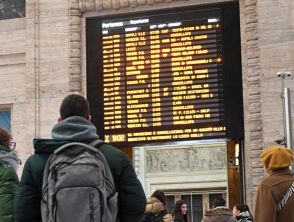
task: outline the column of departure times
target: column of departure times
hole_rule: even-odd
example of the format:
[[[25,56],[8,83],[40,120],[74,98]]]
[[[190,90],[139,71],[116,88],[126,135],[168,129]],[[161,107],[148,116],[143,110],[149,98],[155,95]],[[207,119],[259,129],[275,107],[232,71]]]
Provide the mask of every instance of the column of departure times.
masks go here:
[[[182,125],[208,122],[215,117],[217,121],[219,119],[211,113],[211,103],[218,102],[218,79],[216,74],[214,80],[211,71],[219,65],[222,58],[218,58],[216,52],[217,48],[216,39],[218,24],[200,25],[175,28],[171,30],[171,52],[172,50],[171,66],[173,78],[172,82],[173,86],[173,125]]]
[[[104,125],[105,129],[118,129],[126,127],[126,121],[124,117],[125,111],[125,97],[124,99],[125,83],[124,85],[125,79],[123,73],[123,67],[125,63],[121,49],[123,41],[121,38],[121,35],[115,34],[117,35],[111,35],[103,36],[103,68],[104,78],[103,85],[104,93],[103,91],[104,105]]]
[[[160,89],[161,91],[160,84],[160,54],[161,50],[160,35],[159,29],[155,31],[150,31],[149,42],[150,40],[150,59],[151,63],[150,68],[150,75],[151,81],[150,88],[151,86],[152,110],[151,114],[152,120],[150,126],[161,126],[161,120],[162,122],[161,113],[161,106]]]
[[[146,43],[146,32],[134,32],[125,34],[126,64],[126,83],[127,105],[127,127],[129,128],[148,127],[147,122],[146,115],[149,112],[150,104],[148,100],[150,96],[148,86],[149,75],[145,71],[146,49],[145,51]]]

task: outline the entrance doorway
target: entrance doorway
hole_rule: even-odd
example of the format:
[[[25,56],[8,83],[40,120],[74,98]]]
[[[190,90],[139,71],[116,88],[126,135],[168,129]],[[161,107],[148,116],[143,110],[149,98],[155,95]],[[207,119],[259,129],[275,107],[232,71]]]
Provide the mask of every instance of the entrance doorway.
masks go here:
[[[242,195],[242,166],[241,149],[239,142],[222,140],[216,141],[192,141],[188,143],[174,144],[164,144],[151,146],[137,147],[133,147],[133,161],[136,172],[145,190],[146,196],[150,196],[152,192],[158,189],[164,190],[167,196],[168,206],[168,210],[171,212],[176,201],[180,199],[184,200],[187,204],[189,208],[189,221],[200,222],[206,209],[211,208],[214,198],[221,196],[227,200],[227,206],[232,209],[235,204],[239,204],[243,200]]]
[[[212,206],[212,204],[215,198],[221,197],[226,198],[227,194],[225,190],[224,189],[220,189],[218,190],[214,190],[206,191],[208,190],[177,191],[178,192],[165,191],[166,196],[167,200],[167,208],[168,212],[172,213],[176,201],[181,199],[182,200],[187,204],[188,208],[188,221],[193,222],[201,222],[202,219],[204,214],[205,209],[213,207]]]

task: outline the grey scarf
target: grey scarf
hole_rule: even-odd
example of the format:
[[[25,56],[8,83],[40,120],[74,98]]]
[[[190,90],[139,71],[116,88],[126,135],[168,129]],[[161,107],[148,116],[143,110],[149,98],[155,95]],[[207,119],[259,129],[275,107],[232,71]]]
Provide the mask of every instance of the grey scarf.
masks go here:
[[[15,172],[17,171],[18,167],[21,163],[20,159],[18,158],[16,154],[12,152],[0,151],[0,164],[1,162],[4,166],[8,167],[12,167]]]

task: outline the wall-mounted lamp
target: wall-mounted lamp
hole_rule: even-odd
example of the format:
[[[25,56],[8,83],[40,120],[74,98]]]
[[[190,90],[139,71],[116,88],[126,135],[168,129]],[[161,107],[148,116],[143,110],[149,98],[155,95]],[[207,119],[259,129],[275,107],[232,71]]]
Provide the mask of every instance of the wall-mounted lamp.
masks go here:
[[[229,161],[230,165],[238,170],[239,168],[240,163],[239,156],[240,146],[239,148],[239,143],[236,143],[234,149],[234,156],[231,157]]]
[[[234,155],[235,161],[235,166],[239,166],[239,143],[236,143],[235,146],[235,157]]]

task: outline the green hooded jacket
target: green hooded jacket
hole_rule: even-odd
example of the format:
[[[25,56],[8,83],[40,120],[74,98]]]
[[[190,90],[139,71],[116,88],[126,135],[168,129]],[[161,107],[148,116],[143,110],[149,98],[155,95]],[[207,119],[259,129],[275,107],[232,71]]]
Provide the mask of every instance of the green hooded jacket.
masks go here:
[[[35,139],[34,144],[35,154],[29,157],[25,164],[20,183],[16,193],[14,213],[16,222],[42,222],[40,209],[43,175],[43,173],[46,162],[50,154],[57,148],[69,142],[82,142],[89,143],[98,137],[96,133],[96,129],[91,123],[80,117],[71,117],[62,121],[54,126],[52,132],[52,139]],[[131,162],[126,154],[111,145],[103,144],[99,148],[104,155],[108,163],[111,170],[118,194],[119,210],[118,215],[121,222],[137,222],[143,217],[146,204],[146,198],[142,186],[137,177]],[[63,137],[67,140],[62,140]]]
[[[14,221],[13,216],[13,204],[14,194],[16,187],[18,183],[18,178],[16,173],[12,166],[6,163],[0,158],[0,221],[3,222],[12,222]],[[5,147],[1,145],[0,146],[0,152],[3,153],[10,153],[10,150]]]

